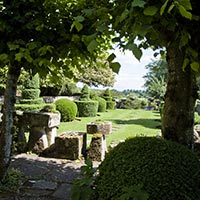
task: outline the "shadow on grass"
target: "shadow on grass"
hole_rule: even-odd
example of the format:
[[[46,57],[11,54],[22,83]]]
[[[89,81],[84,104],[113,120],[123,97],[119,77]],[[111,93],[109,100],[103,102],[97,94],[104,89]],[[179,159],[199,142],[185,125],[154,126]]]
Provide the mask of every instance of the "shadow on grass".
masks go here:
[[[159,127],[160,123],[158,120],[159,119],[139,119],[123,120],[113,119],[113,121],[112,119],[113,123],[126,125],[133,125],[133,124],[142,126],[147,128],[156,129]]]

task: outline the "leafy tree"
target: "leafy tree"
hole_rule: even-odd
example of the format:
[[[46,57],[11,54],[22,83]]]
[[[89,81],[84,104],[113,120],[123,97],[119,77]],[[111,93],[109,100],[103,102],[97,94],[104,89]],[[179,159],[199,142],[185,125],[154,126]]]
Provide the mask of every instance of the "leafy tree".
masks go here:
[[[73,69],[81,69],[81,64],[88,64],[93,65],[92,61],[108,48],[110,47],[110,43],[106,41],[110,38],[105,37],[100,26],[101,17],[105,17],[108,13],[97,12],[87,9],[89,5],[87,1],[69,0],[64,1],[44,0],[22,0],[14,1],[0,0],[0,63],[1,67],[8,66],[8,70],[4,104],[3,109],[3,118],[0,135],[0,181],[4,178],[10,162],[11,147],[12,139],[11,130],[13,122],[13,117],[15,98],[17,83],[22,66],[27,71],[34,73],[39,73],[41,77],[45,77],[49,71],[56,76],[57,72],[62,68],[65,76],[69,77],[73,77]],[[112,66],[112,59],[108,61]]]
[[[117,34],[113,41],[117,42],[121,48],[131,50],[136,58],[140,59],[142,55],[142,48],[146,49],[149,47],[160,50],[160,53],[163,54],[163,48],[165,48],[167,53],[166,59],[168,64],[168,69],[169,73],[167,89],[165,97],[165,103],[162,124],[162,134],[164,138],[172,140],[190,147],[193,142],[193,136],[194,106],[197,95],[197,90],[195,78],[195,72],[199,72],[200,67],[199,63],[200,41],[200,15],[199,13],[200,1],[196,0],[150,0],[146,1],[142,0],[125,1],[115,0],[111,1],[112,7],[110,14],[112,18],[108,19],[112,25],[110,27],[116,30]]]
[[[146,69],[148,69],[148,71],[146,75],[144,76],[145,82],[144,86],[145,86],[147,94],[152,97],[160,98],[164,98],[165,92],[166,92],[167,80],[168,73],[167,68],[167,63],[165,60],[161,59],[162,60],[154,60],[146,66]]]

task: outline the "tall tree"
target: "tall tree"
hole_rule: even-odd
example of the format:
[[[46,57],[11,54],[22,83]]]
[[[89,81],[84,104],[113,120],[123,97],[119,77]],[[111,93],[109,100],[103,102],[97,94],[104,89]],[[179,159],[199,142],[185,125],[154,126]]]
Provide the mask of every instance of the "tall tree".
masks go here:
[[[199,64],[200,58],[199,54],[200,50],[200,15],[199,10],[200,4],[200,0],[150,0],[146,1],[142,0],[123,1],[119,0],[113,0],[112,3],[111,17],[112,28],[116,30],[117,33],[114,41],[119,43],[119,46],[124,49],[128,49],[132,51],[136,58],[140,59],[142,55],[141,49],[151,47],[154,49],[161,49],[165,48],[167,52],[168,73],[169,72],[164,111],[163,115],[162,134],[166,139],[172,140],[190,147],[193,142],[193,126],[194,106],[197,96],[195,76],[195,72],[199,70],[200,66]]]
[[[148,71],[144,77],[145,81],[144,87],[146,88],[146,91],[149,96],[161,99],[163,99],[166,91],[167,82],[168,72],[167,68],[167,64],[166,60],[162,59],[158,60],[152,60],[149,64],[145,66]]]
[[[99,19],[108,13],[96,12],[87,9],[89,3],[85,0],[68,0],[64,1],[44,0],[25,0],[12,1],[4,0],[0,2],[0,64],[3,68],[6,64],[8,67],[7,81],[3,111],[3,119],[0,134],[0,181],[4,178],[10,162],[12,137],[11,130],[13,122],[13,116],[16,90],[18,78],[22,67],[34,73],[38,73],[43,77],[50,71],[55,75],[62,65],[64,73],[67,77],[72,77],[71,68],[76,68],[81,70],[81,63],[90,61],[96,58],[100,52],[104,51],[110,46],[109,42],[106,42],[109,37],[104,37],[101,28],[97,29]],[[91,26],[94,24],[97,26]]]

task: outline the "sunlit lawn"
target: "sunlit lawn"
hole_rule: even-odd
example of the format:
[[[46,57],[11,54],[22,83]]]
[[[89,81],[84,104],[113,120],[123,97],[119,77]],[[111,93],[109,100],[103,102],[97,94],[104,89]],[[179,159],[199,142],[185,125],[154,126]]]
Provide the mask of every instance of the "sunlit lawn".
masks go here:
[[[153,136],[157,135],[160,131],[161,130],[157,127],[161,124],[159,123],[160,116],[158,112],[153,111],[137,110],[118,109],[116,110],[110,110],[104,113],[99,113],[97,117],[93,117],[77,118],[79,119],[72,122],[63,122],[59,125],[59,129],[57,130],[58,134],[68,131],[81,131],[86,132],[86,124],[92,122],[99,121],[111,121],[113,129],[112,134],[106,136],[106,141],[108,146],[112,141],[116,141],[125,140],[126,138],[138,136]],[[90,139],[90,135],[88,138]]]

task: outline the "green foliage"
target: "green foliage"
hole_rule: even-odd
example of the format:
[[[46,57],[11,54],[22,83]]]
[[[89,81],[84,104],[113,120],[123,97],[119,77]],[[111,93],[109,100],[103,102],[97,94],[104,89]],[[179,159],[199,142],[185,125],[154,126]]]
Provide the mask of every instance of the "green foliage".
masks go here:
[[[115,101],[107,101],[106,104],[106,109],[111,110],[115,109],[115,105],[116,105]]]
[[[194,114],[194,124],[200,124],[200,116],[196,111]]]
[[[44,104],[43,98],[37,98],[33,99],[35,98],[31,99],[32,98],[28,99],[22,99],[20,100],[20,104],[30,104],[28,105],[33,104]]]
[[[15,192],[13,193],[17,192],[18,188],[22,185],[24,176],[21,171],[20,171],[16,169],[11,169],[7,174],[3,182],[1,183],[0,184],[0,192]]]
[[[49,104],[47,104],[44,106],[43,107],[40,111],[41,112],[46,112],[57,113],[58,111],[56,109],[56,105],[53,103]]]
[[[81,91],[80,101],[81,100],[82,101],[86,101],[90,100],[90,92],[88,86],[89,85],[84,85],[84,86]]]
[[[24,87],[27,89],[39,89],[40,87],[40,85],[39,74],[35,74],[35,75],[30,77],[30,75],[27,77],[25,78],[27,78],[24,82]]]
[[[167,64],[166,60],[160,59],[162,60],[154,60],[144,67],[149,70],[148,71],[144,77],[145,81],[145,83],[144,85],[146,89],[147,94],[152,97],[159,98],[164,98],[165,92],[166,92],[167,78],[168,77]]]
[[[122,195],[118,198],[116,199],[119,200],[128,200],[132,199],[137,200],[147,200],[149,196],[148,195],[142,188],[144,186],[141,184],[137,185],[133,185],[128,187],[124,187],[122,190]]]
[[[87,200],[91,199],[93,190],[92,186],[94,181],[94,176],[97,170],[94,167],[93,169],[93,164],[91,159],[89,159],[85,161],[85,163],[86,165],[81,167],[81,171],[83,175],[84,176],[80,179],[75,179],[73,182],[71,192],[71,199],[74,200]]]
[[[39,98],[40,94],[40,89],[24,89],[22,92],[22,99],[35,99]]]
[[[16,110],[25,111],[39,111],[46,105],[44,104],[15,104],[15,108]]]
[[[162,139],[160,139],[153,137],[138,137],[129,139],[124,142],[119,144],[111,151],[107,154],[105,159],[101,164],[99,168],[99,175],[96,180],[96,187],[95,192],[97,195],[98,199],[113,200],[119,198],[123,195],[125,195],[124,188],[129,188],[133,186],[142,184],[143,188],[142,189],[148,193],[149,199],[154,200],[160,199],[165,200],[174,200],[191,199],[193,200],[198,199],[200,190],[200,163],[196,155],[185,147],[176,143]]]
[[[100,97],[95,97],[94,100],[98,101],[98,112],[105,112],[106,110],[107,105],[106,100]]]
[[[147,106],[147,101],[144,100],[146,99],[141,99],[137,97],[136,98],[132,98],[130,97],[132,96],[128,97],[125,99],[124,100],[122,99],[120,106],[120,108],[127,109],[139,109],[143,108],[141,109],[145,108],[146,104]]]
[[[111,93],[109,88],[108,88],[104,91],[103,96],[103,98],[107,101],[111,101],[112,99]]]
[[[75,118],[77,114],[77,105],[72,101],[68,99],[60,99],[55,102],[56,108],[60,113],[61,115],[61,121],[64,122],[69,121],[73,121]]]
[[[78,111],[78,116],[81,117],[95,117],[97,115],[98,107],[98,101],[93,101],[89,100],[91,101],[75,101],[76,105],[77,103]]]

